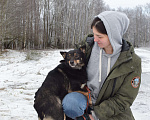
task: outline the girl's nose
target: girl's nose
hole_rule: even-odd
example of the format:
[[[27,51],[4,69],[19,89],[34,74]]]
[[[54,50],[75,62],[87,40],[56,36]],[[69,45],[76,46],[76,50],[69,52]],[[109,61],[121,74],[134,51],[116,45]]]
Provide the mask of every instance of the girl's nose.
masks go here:
[[[96,36],[94,36],[94,41],[97,42],[98,40]]]
[[[94,38],[94,41],[97,42],[96,38]]]

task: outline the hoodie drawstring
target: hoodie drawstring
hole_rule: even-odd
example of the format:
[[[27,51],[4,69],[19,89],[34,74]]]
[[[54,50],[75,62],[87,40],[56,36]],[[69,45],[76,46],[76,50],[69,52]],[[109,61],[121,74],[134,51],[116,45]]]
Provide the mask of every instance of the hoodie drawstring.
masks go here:
[[[101,65],[102,59],[102,49],[100,49],[100,53],[99,64],[99,82],[101,82],[101,69],[102,63]]]
[[[101,82],[102,76],[102,49],[100,49],[100,53],[99,62],[99,82]],[[111,64],[111,57],[108,57],[107,71],[107,77],[109,73],[110,72]]]
[[[110,65],[111,61],[111,57],[108,57],[108,61],[107,70],[107,77],[110,71],[111,65],[110,67],[111,63]]]

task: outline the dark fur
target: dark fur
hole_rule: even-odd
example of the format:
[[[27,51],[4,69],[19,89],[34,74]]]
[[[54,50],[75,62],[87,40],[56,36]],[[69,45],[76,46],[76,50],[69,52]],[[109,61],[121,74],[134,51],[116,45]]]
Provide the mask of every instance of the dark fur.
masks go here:
[[[76,50],[72,50],[68,52],[61,52],[61,53],[64,58],[61,62],[56,68],[49,72],[45,80],[42,85],[35,94],[34,107],[38,114],[38,117],[42,120],[64,120],[64,115],[61,102],[66,94],[68,94],[69,91],[83,91],[83,88],[82,90],[81,85],[86,83],[87,81],[87,77],[86,70],[84,64],[84,49],[83,47],[81,48]],[[78,61],[78,64],[75,65],[76,61]]]

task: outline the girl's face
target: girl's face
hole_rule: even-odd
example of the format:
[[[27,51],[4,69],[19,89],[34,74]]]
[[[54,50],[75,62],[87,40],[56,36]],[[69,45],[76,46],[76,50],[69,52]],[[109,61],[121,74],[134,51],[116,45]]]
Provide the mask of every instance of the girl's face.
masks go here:
[[[108,37],[108,35],[104,34],[98,32],[95,27],[93,27],[94,41],[97,42],[99,47],[104,49],[107,54],[108,49],[109,50],[113,48],[112,47]]]

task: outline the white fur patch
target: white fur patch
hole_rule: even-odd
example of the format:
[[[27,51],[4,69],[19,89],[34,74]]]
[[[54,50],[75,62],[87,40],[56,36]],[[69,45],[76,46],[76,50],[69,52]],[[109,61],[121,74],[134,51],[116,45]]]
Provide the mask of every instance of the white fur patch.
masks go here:
[[[85,87],[86,83],[81,85],[81,89],[83,89]]]
[[[49,117],[44,118],[43,120],[55,120],[53,118],[49,116]]]
[[[57,102],[60,104],[61,104],[61,100],[57,97],[56,98]]]
[[[56,97],[56,99],[58,103],[58,105],[57,103],[58,107],[62,107],[60,98]]]
[[[64,113],[64,120],[66,120],[66,115]]]

